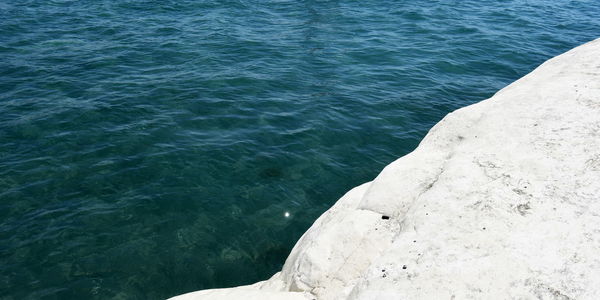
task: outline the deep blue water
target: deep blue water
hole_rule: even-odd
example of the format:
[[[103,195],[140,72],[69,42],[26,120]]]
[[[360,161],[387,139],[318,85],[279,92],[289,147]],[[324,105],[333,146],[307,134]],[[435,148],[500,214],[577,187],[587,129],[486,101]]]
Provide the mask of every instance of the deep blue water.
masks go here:
[[[280,268],[295,242],[314,220],[350,188],[372,179],[386,164],[414,149],[427,130],[451,110],[482,100],[533,69],[545,60],[600,35],[600,3],[596,1],[408,1],[305,1],[79,0],[0,0],[0,299],[158,299],[198,289],[239,285],[266,279]]]

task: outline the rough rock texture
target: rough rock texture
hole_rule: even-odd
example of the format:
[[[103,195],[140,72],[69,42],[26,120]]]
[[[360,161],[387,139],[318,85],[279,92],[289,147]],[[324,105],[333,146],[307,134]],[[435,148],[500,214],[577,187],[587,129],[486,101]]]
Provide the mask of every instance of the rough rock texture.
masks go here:
[[[451,113],[432,128],[416,150],[387,166],[375,180],[352,189],[316,221],[294,247],[282,271],[267,281],[244,287],[190,293],[174,299],[395,299],[600,299],[600,38],[548,61],[531,73],[500,91],[489,99]]]

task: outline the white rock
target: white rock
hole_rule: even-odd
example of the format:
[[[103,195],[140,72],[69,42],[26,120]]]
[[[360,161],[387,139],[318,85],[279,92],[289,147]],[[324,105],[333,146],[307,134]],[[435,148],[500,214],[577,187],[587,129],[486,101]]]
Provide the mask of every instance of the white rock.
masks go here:
[[[547,61],[531,73],[505,88],[489,99],[453,112],[432,128],[416,150],[387,166],[373,182],[364,184],[350,191],[316,221],[297,243],[280,272],[267,281],[244,287],[195,292],[171,299],[498,299],[600,299],[600,38]]]

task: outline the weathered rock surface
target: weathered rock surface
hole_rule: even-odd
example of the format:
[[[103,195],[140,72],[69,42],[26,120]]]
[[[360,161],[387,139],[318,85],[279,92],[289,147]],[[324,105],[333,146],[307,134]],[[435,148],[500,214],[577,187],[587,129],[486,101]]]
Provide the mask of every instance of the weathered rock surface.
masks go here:
[[[518,299],[600,299],[600,38],[547,61],[531,73],[505,88],[489,99],[453,112],[432,128],[416,150],[387,166],[376,179],[351,190],[317,220],[296,244],[282,271],[269,280],[245,287],[194,292],[173,299]]]

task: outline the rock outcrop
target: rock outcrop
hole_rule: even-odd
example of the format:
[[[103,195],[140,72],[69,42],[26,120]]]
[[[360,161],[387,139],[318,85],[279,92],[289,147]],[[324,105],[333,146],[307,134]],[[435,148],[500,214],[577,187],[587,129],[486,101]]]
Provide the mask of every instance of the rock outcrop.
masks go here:
[[[243,287],[195,292],[172,298],[177,300],[192,299],[461,299],[600,299],[600,38],[545,62],[534,71],[498,92],[492,98],[452,112],[432,128],[416,150],[387,166],[373,181],[352,189],[316,221],[297,243],[281,271],[266,281]]]

